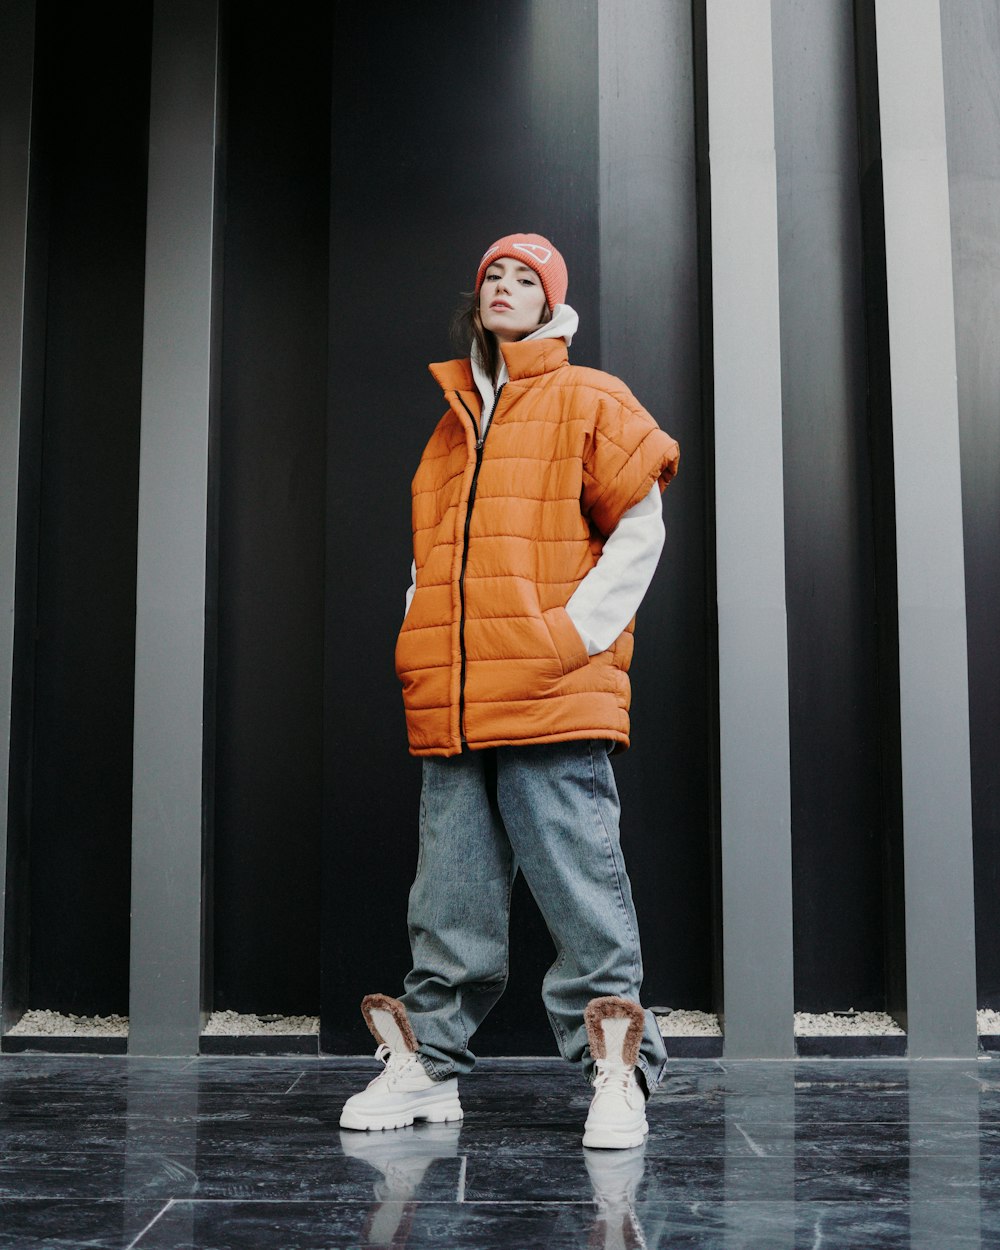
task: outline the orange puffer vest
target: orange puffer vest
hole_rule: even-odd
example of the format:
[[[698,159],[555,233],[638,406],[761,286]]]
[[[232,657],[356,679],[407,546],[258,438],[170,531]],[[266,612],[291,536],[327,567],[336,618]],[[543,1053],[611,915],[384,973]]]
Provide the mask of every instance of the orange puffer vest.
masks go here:
[[[569,365],[563,338],[503,345],[510,378],[500,393],[484,439],[480,436],[482,403],[467,359],[430,366],[450,405],[425,449],[412,485],[416,589],[396,646],[396,671],[401,678],[411,754],[447,757],[468,749],[601,737],[628,746],[630,689],[627,673],[633,649],[632,621],[609,649],[591,658],[564,607],[575,588],[600,557],[604,542],[625,512],[648,493],[654,480],[663,488],[676,472],[679,449],[618,379],[596,370]]]

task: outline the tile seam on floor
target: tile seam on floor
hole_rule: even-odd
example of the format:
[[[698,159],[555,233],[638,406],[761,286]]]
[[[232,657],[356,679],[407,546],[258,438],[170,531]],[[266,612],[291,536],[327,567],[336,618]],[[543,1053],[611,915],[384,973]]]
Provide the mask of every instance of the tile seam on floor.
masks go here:
[[[167,1206],[175,1206],[199,1204],[260,1205],[309,1205],[363,1207],[372,1206],[372,1199],[368,1197],[321,1198],[317,1197],[293,1198],[251,1197],[222,1197],[179,1197],[170,1200]],[[463,1201],[462,1206],[530,1206],[534,1207],[573,1206],[593,1206],[593,1198],[558,1198],[550,1200],[533,1197],[518,1199],[475,1198]],[[428,1206],[455,1206],[460,1204],[453,1198],[432,1197],[425,1199],[416,1198],[411,1200],[415,1205]],[[142,1237],[163,1213],[162,1210],[138,1236]],[[136,1250],[138,1238],[124,1250]],[[93,1200],[94,1201],[122,1201],[121,1199]],[[836,1200],[817,1200],[832,1202]],[[37,1201],[32,1199],[20,1201]]]
[[[139,1242],[168,1209],[173,1205],[175,1200],[171,1198],[165,1204],[160,1211],[158,1211],[151,1221],[145,1226],[129,1244],[125,1250],[135,1250]]]

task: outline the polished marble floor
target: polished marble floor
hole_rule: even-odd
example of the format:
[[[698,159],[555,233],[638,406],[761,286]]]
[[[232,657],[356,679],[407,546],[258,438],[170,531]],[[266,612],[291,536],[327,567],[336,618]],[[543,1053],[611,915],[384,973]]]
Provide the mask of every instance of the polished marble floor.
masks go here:
[[[651,1131],[645,1147],[630,1151],[583,1151],[580,1140],[589,1094],[576,1072],[555,1060],[486,1060],[460,1084],[466,1118],[462,1126],[422,1125],[386,1134],[343,1133],[336,1124],[342,1101],[379,1069],[375,1060],[204,1057],[178,1060],[24,1054],[0,1057],[0,1247],[171,1250],[335,1250],[364,1247],[632,1250],[639,1247],[786,1250],[1000,1247],[1000,1062],[879,1060],[767,1062],[676,1060],[648,1109]]]

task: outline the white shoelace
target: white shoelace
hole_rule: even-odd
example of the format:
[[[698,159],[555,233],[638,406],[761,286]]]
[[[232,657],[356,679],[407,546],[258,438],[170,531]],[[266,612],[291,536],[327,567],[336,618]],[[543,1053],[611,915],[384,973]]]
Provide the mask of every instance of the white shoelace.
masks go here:
[[[400,1081],[424,1071],[416,1054],[408,1051],[393,1051],[384,1042],[378,1046],[374,1056],[385,1064],[384,1070],[374,1080],[384,1082],[387,1089],[392,1090],[396,1089]]]
[[[599,1093],[612,1093],[625,1098],[631,1105],[630,1090],[633,1086],[639,1093],[637,1082],[633,1085],[634,1066],[598,1059],[595,1064],[596,1074],[594,1085],[595,1096]]]

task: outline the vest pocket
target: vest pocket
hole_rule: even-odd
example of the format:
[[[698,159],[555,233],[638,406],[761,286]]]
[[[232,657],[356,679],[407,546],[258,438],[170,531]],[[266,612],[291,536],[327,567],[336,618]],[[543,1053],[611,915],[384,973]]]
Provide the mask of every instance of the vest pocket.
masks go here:
[[[589,654],[566,609],[557,606],[542,613],[542,618],[547,628],[560,661],[563,675],[570,673],[589,663]]]
[[[412,639],[407,637],[405,621],[397,637],[394,653],[394,664],[397,677],[402,681],[407,673],[413,666]]]

